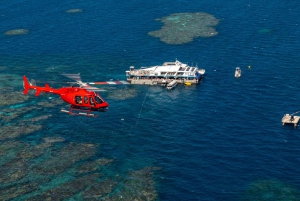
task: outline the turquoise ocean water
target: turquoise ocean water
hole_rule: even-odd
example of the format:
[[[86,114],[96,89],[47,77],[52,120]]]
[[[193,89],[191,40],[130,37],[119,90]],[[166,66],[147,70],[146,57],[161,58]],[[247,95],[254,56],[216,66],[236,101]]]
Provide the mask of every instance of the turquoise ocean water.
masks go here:
[[[64,84],[49,81],[65,82],[70,81],[60,73],[81,73],[83,81],[102,81],[112,79],[125,80],[125,72],[131,65],[136,67],[156,65],[177,59],[185,63],[194,64],[206,69],[206,74],[201,84],[191,87],[179,86],[170,92],[158,86],[122,86],[106,87],[107,91],[100,93],[110,104],[108,112],[99,114],[98,118],[75,117],[61,113],[59,109],[69,107],[65,104],[52,107],[42,107],[27,113],[20,114],[18,118],[11,121],[1,121],[1,126],[14,125],[14,121],[22,121],[34,115],[53,115],[42,123],[43,129],[16,138],[15,140],[37,145],[45,137],[63,137],[66,143],[91,143],[100,144],[95,157],[113,158],[114,162],[106,171],[107,175],[125,174],[129,171],[151,166],[161,168],[153,174],[157,195],[156,200],[187,200],[222,201],[249,200],[247,190],[254,182],[267,181],[283,183],[300,191],[299,175],[300,153],[300,129],[281,125],[281,119],[285,113],[292,113],[300,110],[299,102],[300,24],[300,5],[298,1],[292,0],[284,3],[280,1],[219,0],[213,1],[180,0],[170,1],[132,1],[60,0],[40,1],[4,0],[0,7],[0,62],[2,78],[1,87],[13,87],[9,90],[22,92],[22,74],[42,85],[47,81],[54,87],[60,87]],[[218,35],[208,38],[197,38],[192,42],[181,45],[171,45],[163,43],[157,38],[151,37],[146,33],[160,28],[162,24],[154,20],[178,12],[205,12],[213,15],[221,21],[216,27]],[[52,95],[44,95],[36,98],[33,93],[23,104],[2,105],[1,109],[36,105],[42,101],[59,101],[59,97]],[[12,29],[29,29],[28,35],[8,36],[3,33]],[[276,196],[281,196],[264,186],[266,190],[264,200],[275,200]],[[236,65],[242,68],[242,76],[239,80],[233,77]],[[16,201],[44,192],[42,187],[38,192],[16,197]],[[66,13],[70,9],[83,9],[78,13]],[[8,184],[4,184],[1,189],[7,188]]]

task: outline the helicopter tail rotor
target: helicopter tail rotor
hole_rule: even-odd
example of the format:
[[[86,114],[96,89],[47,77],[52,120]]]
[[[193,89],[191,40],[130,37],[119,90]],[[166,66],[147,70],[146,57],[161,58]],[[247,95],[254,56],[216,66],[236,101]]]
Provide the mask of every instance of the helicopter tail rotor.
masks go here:
[[[22,92],[26,95],[31,88],[35,89],[36,90],[36,94],[34,95],[39,96],[39,94],[44,90],[42,89],[41,91],[40,87],[35,87],[36,85],[35,81],[33,79],[29,82],[26,76],[24,74],[23,78],[23,82],[24,92]],[[45,88],[46,90],[50,90],[50,86],[47,84],[45,84]]]

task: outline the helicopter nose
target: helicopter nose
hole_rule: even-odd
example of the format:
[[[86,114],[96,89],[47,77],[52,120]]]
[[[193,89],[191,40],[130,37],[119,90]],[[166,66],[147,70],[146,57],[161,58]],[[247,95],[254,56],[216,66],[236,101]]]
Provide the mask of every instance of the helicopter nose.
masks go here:
[[[107,102],[103,102],[103,106],[106,107],[110,106],[109,105]]]

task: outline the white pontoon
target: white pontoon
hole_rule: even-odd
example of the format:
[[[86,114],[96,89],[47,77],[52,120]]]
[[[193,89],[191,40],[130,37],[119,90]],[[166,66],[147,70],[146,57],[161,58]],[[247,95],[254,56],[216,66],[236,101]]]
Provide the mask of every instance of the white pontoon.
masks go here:
[[[192,67],[177,60],[174,62],[165,62],[161,65],[149,67],[142,67],[139,69],[135,69],[131,66],[129,71],[126,71],[127,81],[133,84],[162,84],[165,82],[169,83],[173,81],[173,80],[177,80],[177,83],[183,83],[187,81],[193,84],[197,84],[203,77],[205,73],[205,69],[200,69],[197,67]]]

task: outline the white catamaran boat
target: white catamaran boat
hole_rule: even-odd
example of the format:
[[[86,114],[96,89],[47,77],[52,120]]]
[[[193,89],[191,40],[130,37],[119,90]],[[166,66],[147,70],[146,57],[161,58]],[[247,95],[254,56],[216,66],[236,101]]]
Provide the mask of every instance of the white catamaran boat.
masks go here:
[[[136,70],[132,65],[129,71],[126,71],[127,81],[132,84],[144,84],[153,85],[160,84],[165,86],[170,83],[174,80],[176,80],[176,84],[181,83],[189,82],[192,84],[198,84],[203,77],[205,73],[205,69],[200,69],[197,67],[192,67],[177,60],[174,62],[165,62],[161,65],[149,67],[142,67]]]
[[[242,74],[240,67],[236,67],[235,74],[236,79],[237,78],[241,77],[241,72]]]

